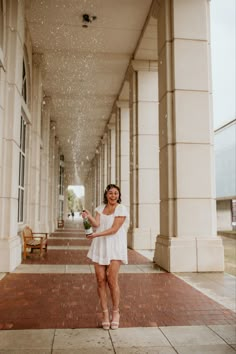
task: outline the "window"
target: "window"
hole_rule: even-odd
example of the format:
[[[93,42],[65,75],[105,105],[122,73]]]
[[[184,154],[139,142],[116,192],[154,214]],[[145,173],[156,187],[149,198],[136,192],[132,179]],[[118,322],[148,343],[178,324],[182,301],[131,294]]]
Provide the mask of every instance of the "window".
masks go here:
[[[19,173],[18,194],[18,222],[23,222],[23,218],[24,216],[23,212],[24,208],[24,186],[25,166],[25,151],[26,131],[26,123],[24,120],[23,116],[21,116],[20,137],[19,158]]]
[[[22,79],[22,96],[25,102],[26,104],[27,102],[27,78],[25,65],[25,61],[23,59],[23,64]]]
[[[27,114],[25,113],[23,101],[22,104],[22,111],[24,114],[22,113],[20,119],[21,120],[20,125],[20,133],[19,156],[19,166],[18,189],[18,222],[23,222],[24,220],[24,202],[25,186],[25,182],[26,150],[26,126]],[[22,75],[22,98],[25,104],[27,104],[27,77],[26,73],[25,60],[23,60]]]

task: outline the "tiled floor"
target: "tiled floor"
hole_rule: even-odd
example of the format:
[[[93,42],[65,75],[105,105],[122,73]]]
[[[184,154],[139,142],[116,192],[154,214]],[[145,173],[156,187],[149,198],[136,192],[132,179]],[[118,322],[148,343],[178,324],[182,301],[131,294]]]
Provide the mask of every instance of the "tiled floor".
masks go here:
[[[178,353],[182,354],[199,353],[231,354],[236,352],[236,340],[235,313],[229,309],[234,309],[235,299],[235,277],[220,273],[200,273],[172,274],[164,272],[151,262],[152,252],[145,251],[142,255],[129,250],[129,265],[122,266],[120,274],[121,300],[121,321],[119,331],[105,331],[100,328],[101,314],[96,288],[96,283],[93,267],[86,256],[89,243],[78,230],[63,231],[50,236],[48,253],[41,261],[37,254],[33,255],[17,268],[15,272],[4,276],[0,274],[0,344],[0,353],[30,354],[45,353],[114,353],[125,354],[160,353],[165,354]]]
[[[213,326],[180,326],[169,327],[121,328],[116,331],[104,331],[100,329],[57,329],[29,330],[22,330],[0,331],[0,353],[23,354],[112,354],[177,354],[208,354],[212,353],[217,354],[235,354],[236,350],[235,337],[235,327],[226,325],[217,325]]]
[[[0,328],[4,329],[70,328],[94,328],[99,327],[101,314],[96,289],[96,283],[94,274],[52,274],[8,274],[0,283],[1,300],[0,305]],[[186,325],[235,324],[236,314],[220,305],[172,274],[167,273],[155,274],[142,273],[136,274],[124,273],[119,275],[122,298],[120,309],[122,313],[120,327],[140,327]]]

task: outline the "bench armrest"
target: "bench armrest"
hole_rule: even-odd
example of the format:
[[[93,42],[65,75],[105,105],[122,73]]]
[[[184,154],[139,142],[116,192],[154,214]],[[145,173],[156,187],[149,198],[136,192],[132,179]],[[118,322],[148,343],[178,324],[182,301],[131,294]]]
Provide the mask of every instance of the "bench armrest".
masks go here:
[[[48,236],[48,233],[40,233],[34,232],[32,233],[33,237],[37,237],[46,238],[47,240]],[[37,236],[36,236],[34,235],[39,235]],[[38,236],[40,235],[42,236]]]

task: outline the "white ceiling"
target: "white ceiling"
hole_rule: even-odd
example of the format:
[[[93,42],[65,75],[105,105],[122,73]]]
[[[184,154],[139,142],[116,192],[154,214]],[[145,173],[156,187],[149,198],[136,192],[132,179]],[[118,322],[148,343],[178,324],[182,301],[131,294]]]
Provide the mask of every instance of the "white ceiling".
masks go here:
[[[124,82],[126,72],[131,59],[145,59],[156,60],[157,28],[152,0],[26,0],[26,18],[33,45],[33,52],[43,54],[42,58],[43,92],[52,99],[52,114],[51,119],[56,122],[56,134],[58,138],[60,149],[65,158],[66,172],[66,179],[69,184],[83,184],[87,174],[90,162],[94,157],[104,132],[105,127],[111,116],[112,109]],[[88,24],[88,28],[83,28],[82,14],[98,16],[96,20]]]

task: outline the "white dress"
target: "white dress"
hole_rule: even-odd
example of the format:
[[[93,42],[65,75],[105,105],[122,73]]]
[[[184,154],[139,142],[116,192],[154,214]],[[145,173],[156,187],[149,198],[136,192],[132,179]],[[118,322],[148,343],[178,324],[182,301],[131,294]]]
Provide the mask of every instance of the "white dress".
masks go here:
[[[127,230],[129,225],[128,214],[127,208],[123,204],[118,204],[113,214],[109,215],[102,214],[106,205],[102,204],[94,210],[100,214],[100,226],[96,230],[96,232],[101,232],[105,230],[110,228],[113,224],[115,217],[122,216],[126,217],[124,222],[117,232],[109,236],[104,236],[93,238],[87,257],[91,259],[92,261],[101,265],[109,265],[112,260],[121,260],[124,264],[128,264],[127,253]]]

